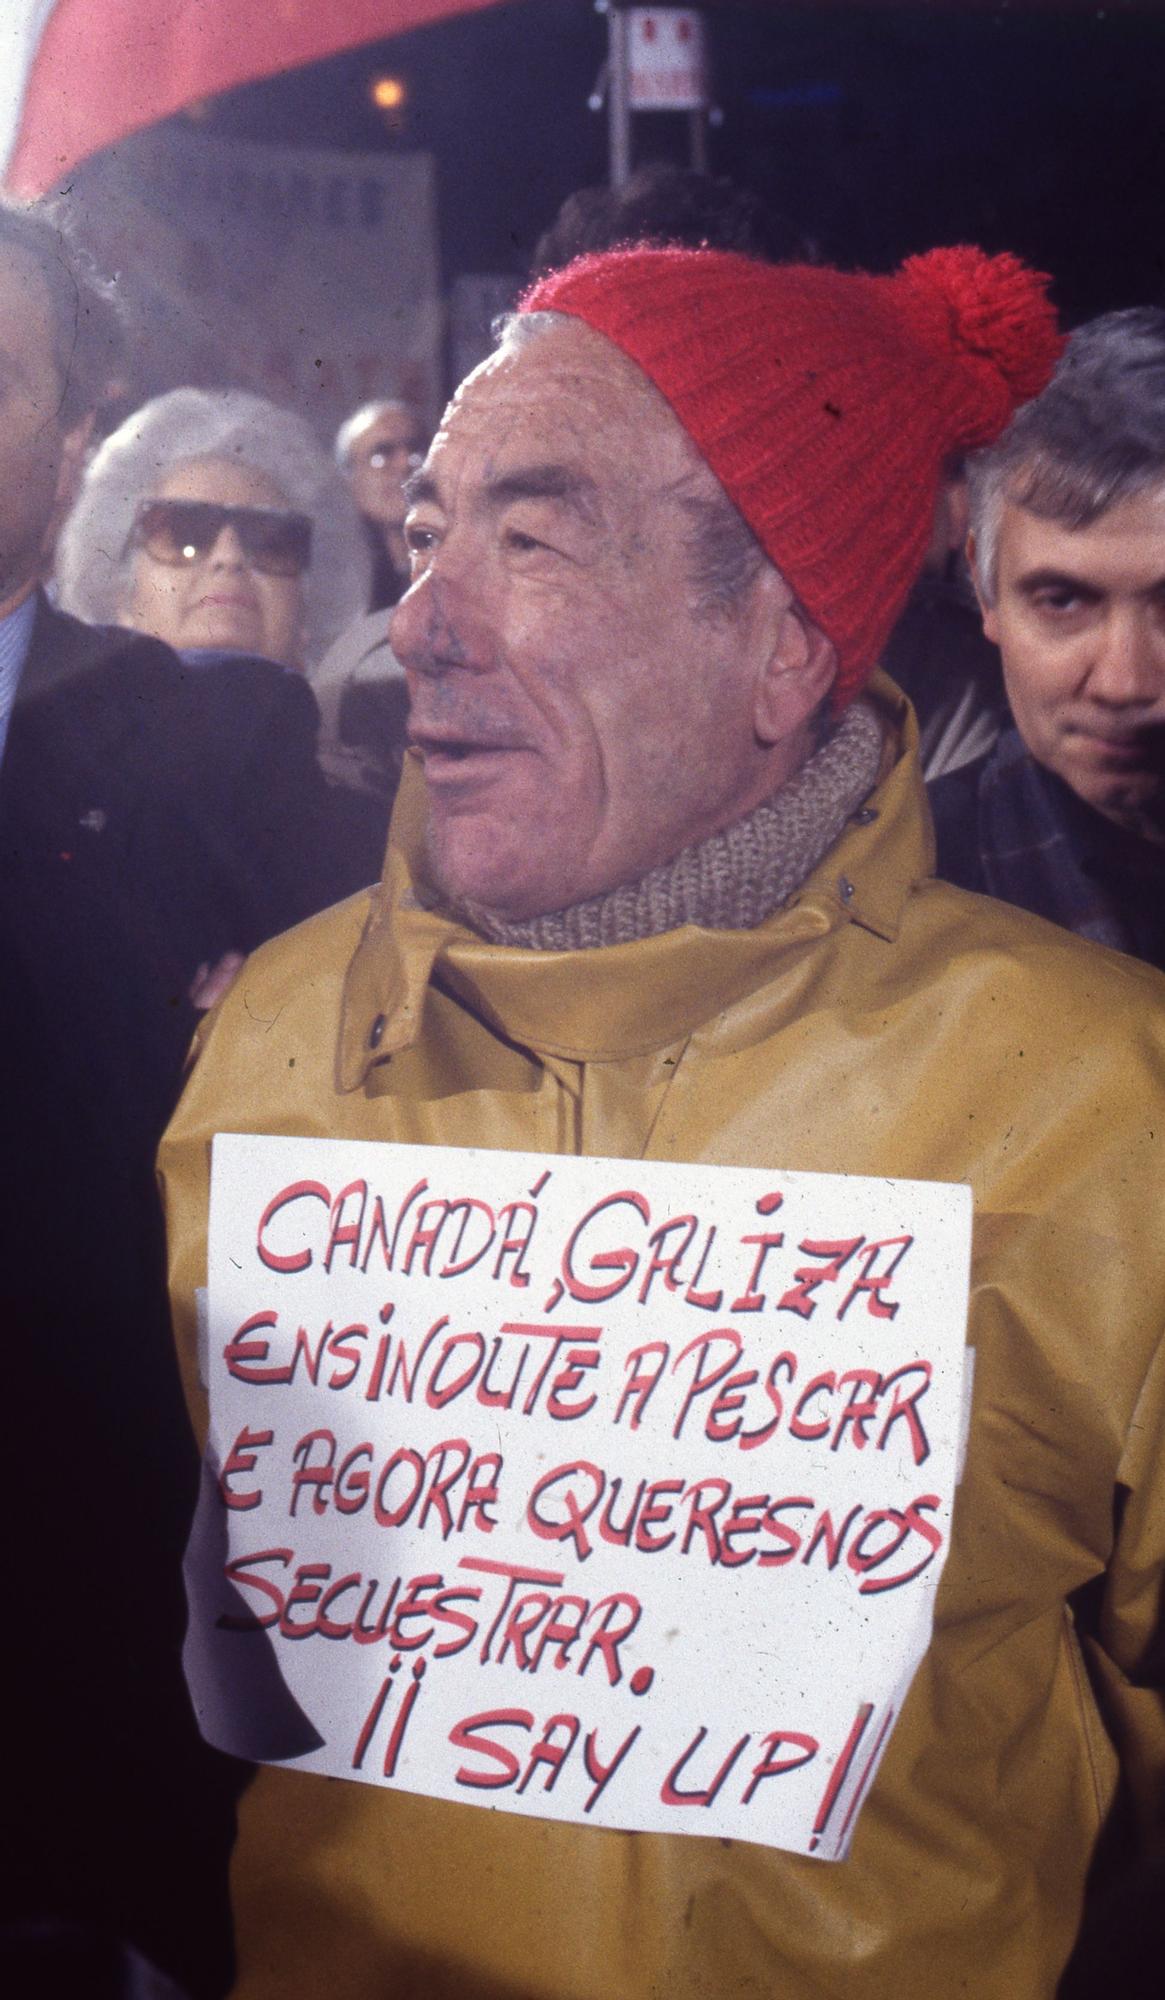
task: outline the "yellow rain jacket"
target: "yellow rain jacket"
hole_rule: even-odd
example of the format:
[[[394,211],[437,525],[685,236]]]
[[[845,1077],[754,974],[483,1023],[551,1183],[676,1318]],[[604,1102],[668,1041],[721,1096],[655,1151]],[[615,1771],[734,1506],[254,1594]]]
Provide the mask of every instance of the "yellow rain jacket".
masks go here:
[[[1012,909],[936,883],[921,781],[909,742],[862,814],[787,906],[753,932],[682,930],[625,946],[562,955],[494,947],[409,898],[424,801],[418,772],[405,783],[382,889],[319,917],[255,955],[211,1024],[162,1154],[179,1337],[194,1420],[206,1424],[195,1360],[193,1293],[205,1280],[208,1144],[216,1128],[588,1153],[970,1182],[976,1211],[970,1341],[976,1352],[974,1411],[933,1637],[861,1816],[849,1860],[835,1865],[740,1842],[615,1832],[506,1814],[267,1767],[243,1801],[234,1878],[243,2000],[920,2000],[1041,2000],[1052,1993],[1080,1921],[1086,1873],[1118,1791],[1118,1762],[1142,1827],[1158,1813],[1165,1774],[1161,1590],[1165,1537],[1165,1225],[1165,984],[1157,974]],[[878,691],[891,729],[913,730],[884,681]]]

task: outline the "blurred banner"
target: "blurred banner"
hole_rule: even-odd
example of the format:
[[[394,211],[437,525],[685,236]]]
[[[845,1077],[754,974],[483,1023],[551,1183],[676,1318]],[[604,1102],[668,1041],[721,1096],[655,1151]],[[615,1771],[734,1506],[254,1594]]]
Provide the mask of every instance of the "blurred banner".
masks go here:
[[[8,190],[31,197],[58,185],[80,160],[194,101],[352,47],[498,3],[494,0],[105,0],[1,0],[0,17],[0,171]]]
[[[247,387],[301,411],[327,440],[345,415],[375,395],[403,396],[429,419],[441,405],[441,332],[433,163],[429,154],[358,154],[213,139],[170,126],[138,134],[80,167],[63,201],[100,265],[118,277],[132,321],[132,378],[123,385],[127,404],[180,384]]]
[[[25,197],[47,192],[93,152],[173,113],[194,101],[365,43],[499,4],[499,0],[0,0],[0,182]],[[693,27],[699,26],[699,9],[634,9],[656,20],[648,41],[673,42],[680,70],[691,76],[694,36],[663,15],[686,16]],[[1011,10],[1094,12],[1095,0],[1012,0]],[[999,0],[929,0],[937,10],[1000,13]],[[813,0],[818,7],[893,8],[902,0]],[[746,0],[753,9],[783,13],[783,0]],[[1120,0],[1116,10],[1152,9],[1160,0]],[[701,0],[712,11],[743,0]],[[649,49],[648,71],[659,66],[660,48]],[[527,0],[531,19],[542,11],[536,0]],[[581,10],[594,0],[576,0]]]
[[[8,0],[0,22],[0,164],[7,162],[13,150],[29,79],[43,33],[55,4],[55,0]]]

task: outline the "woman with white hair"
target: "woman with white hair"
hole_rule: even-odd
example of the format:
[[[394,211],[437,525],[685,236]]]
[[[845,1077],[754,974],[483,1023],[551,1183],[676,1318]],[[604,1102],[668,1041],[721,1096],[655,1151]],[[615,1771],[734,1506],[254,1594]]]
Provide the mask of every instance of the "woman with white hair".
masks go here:
[[[371,569],[360,520],[346,482],[303,418],[243,391],[180,388],[156,398],[128,417],[95,453],[57,546],[56,577],[61,607],[92,623],[125,625],[163,640],[189,660],[234,653],[266,658],[308,676],[339,633],[367,608]]]
[[[378,873],[388,817],[383,807],[326,782],[319,742],[320,712],[307,683],[331,641],[366,608],[371,570],[360,521],[341,474],[302,418],[248,392],[183,388],[161,395],[128,417],[95,453],[57,546],[56,574],[60,606],[90,623],[125,625],[166,643],[195,673],[185,676],[185,739],[181,749],[198,777],[206,825],[250,828],[228,854],[231,893],[220,912],[221,955],[199,967],[189,994],[197,1008],[214,1004],[254,944],[364,884]],[[251,797],[250,816],[232,803]]]

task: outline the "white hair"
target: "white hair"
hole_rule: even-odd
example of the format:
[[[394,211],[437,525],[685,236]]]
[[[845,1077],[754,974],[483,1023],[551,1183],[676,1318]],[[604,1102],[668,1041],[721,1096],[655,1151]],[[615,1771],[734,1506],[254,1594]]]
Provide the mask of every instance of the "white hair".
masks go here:
[[[308,515],[312,523],[312,557],[303,581],[306,672],[309,676],[337,635],[368,608],[371,561],[361,521],[345,481],[303,418],[258,396],[242,391],[180,388],[156,398],[131,415],[97,450],[86,472],[81,491],[60,535],[55,574],[61,607],[94,624],[116,624],[125,612],[134,558],[132,533],[139,508],[174,466],[210,458],[225,458],[264,475],[284,493],[289,507]]]
[[[1018,411],[998,441],[969,459],[970,525],[975,538],[976,572],[986,603],[994,604],[998,585],[998,548],[1005,504],[1009,501],[1070,530],[1084,528],[1122,501],[1165,489],[1165,309],[1139,306],[1102,315],[1074,331],[1047,387]]]

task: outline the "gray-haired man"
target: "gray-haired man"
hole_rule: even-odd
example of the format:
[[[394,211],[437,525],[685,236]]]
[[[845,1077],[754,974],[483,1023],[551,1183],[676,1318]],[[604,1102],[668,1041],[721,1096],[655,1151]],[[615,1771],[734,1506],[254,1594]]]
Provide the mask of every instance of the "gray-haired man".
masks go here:
[[[940,874],[962,886],[994,894],[1165,968],[1165,497],[1165,311],[1146,307],[1105,315],[1075,333],[1047,389],[1021,409],[998,443],[972,461],[970,553],[987,636],[999,645],[1014,724],[989,756],[931,785]]]

